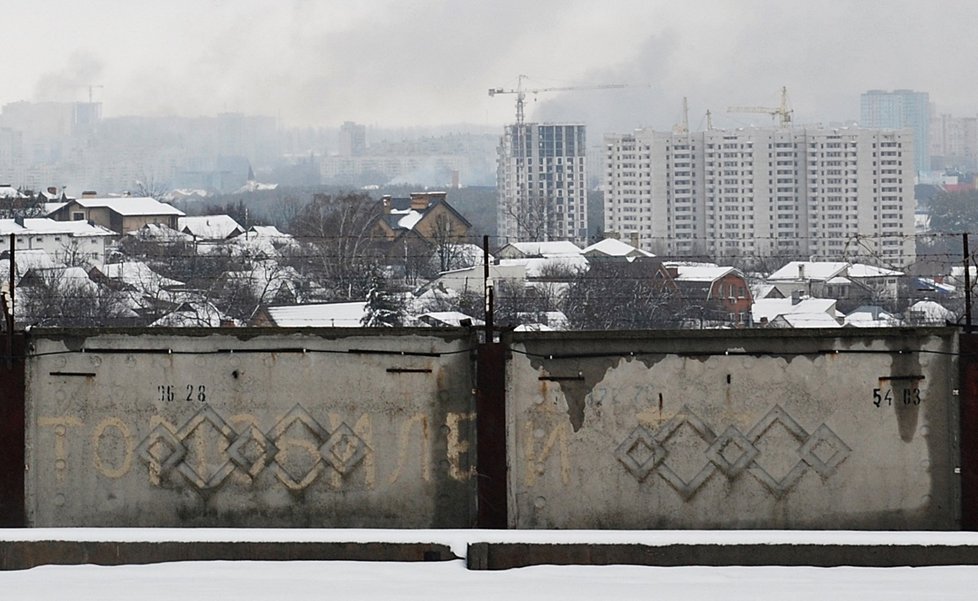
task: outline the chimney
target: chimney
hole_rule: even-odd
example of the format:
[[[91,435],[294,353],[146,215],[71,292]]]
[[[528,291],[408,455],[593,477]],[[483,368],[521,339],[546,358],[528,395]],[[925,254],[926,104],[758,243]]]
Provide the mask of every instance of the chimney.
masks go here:
[[[383,195],[382,198],[383,210],[385,215],[390,215],[392,208],[392,197],[389,195]]]
[[[410,193],[410,209],[420,211],[426,210],[429,206],[429,198],[427,193]]]
[[[57,193],[57,187],[52,186],[48,186],[50,187],[47,187],[47,192],[52,195],[56,195]]]
[[[92,198],[97,197],[97,192],[93,190],[82,191],[82,198]]]
[[[638,248],[639,246],[639,232],[631,232],[630,234],[630,238],[631,244],[633,247]]]
[[[805,267],[804,263],[800,263],[798,266],[798,279],[803,281],[804,279],[805,281]]]

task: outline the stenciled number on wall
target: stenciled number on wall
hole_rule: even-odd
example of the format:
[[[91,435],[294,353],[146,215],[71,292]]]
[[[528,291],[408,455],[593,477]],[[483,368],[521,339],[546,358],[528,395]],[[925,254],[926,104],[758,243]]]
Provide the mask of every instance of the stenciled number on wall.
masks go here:
[[[894,395],[894,389],[890,388],[873,388],[873,404],[879,408],[885,406],[892,406],[901,402],[905,405],[920,405],[923,401],[919,388],[907,388],[900,390],[898,395]]]
[[[186,384],[185,387],[170,385],[159,385],[157,388],[159,402],[172,402],[179,399],[188,402],[198,401],[196,402],[207,402],[206,389],[205,385],[200,385]]]

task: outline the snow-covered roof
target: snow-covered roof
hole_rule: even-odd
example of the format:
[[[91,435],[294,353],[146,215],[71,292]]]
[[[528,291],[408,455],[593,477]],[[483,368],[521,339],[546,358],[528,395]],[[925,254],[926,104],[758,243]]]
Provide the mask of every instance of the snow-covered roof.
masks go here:
[[[29,270],[36,275],[45,278],[46,281],[56,281],[61,284],[71,286],[84,291],[94,293],[98,291],[99,287],[91,278],[86,270],[81,267],[68,267],[56,264],[52,267],[33,267]]]
[[[824,281],[844,272],[850,263],[845,262],[823,262],[801,261],[792,261],[770,275],[766,280],[770,281],[792,281],[809,280]]]
[[[207,190],[197,189],[182,188],[180,189],[174,189],[168,192],[164,195],[164,199],[171,202],[175,200],[185,200],[202,199],[207,197],[210,195]]]
[[[167,286],[181,286],[182,282],[168,278],[154,271],[145,263],[138,261],[126,261],[126,262],[107,264],[101,267],[100,271],[109,278],[116,279],[141,289],[148,286],[160,287]]]
[[[267,226],[253,225],[246,231],[250,234],[254,234],[260,237],[285,238],[291,238],[291,236],[282,232],[275,226]]]
[[[442,311],[438,312],[428,312],[418,316],[418,320],[426,322],[434,322],[452,327],[461,327],[461,320],[469,320],[472,325],[484,325],[483,321],[457,311]]]
[[[67,202],[43,202],[42,207],[44,214],[48,216],[56,212],[68,204]]]
[[[776,286],[769,284],[759,284],[761,285],[752,286],[751,289],[752,298],[759,300],[767,298],[771,293],[777,290]]]
[[[758,325],[764,318],[769,322],[780,316],[801,316],[794,321],[815,323],[824,321],[821,316],[829,317],[838,327],[839,323],[834,317],[836,299],[804,298],[794,303],[792,298],[774,299],[765,299],[755,300],[751,309],[753,322]],[[812,325],[806,327],[824,327]]]
[[[901,325],[900,320],[893,315],[887,312],[878,306],[862,305],[845,316],[844,325],[850,327],[896,327]]]
[[[586,247],[579,252],[584,255],[588,255],[599,254],[611,257],[624,257],[637,256],[654,257],[655,255],[614,238],[607,238],[605,239]]]
[[[543,276],[548,269],[557,268],[562,268],[569,269],[576,272],[586,270],[588,266],[588,262],[586,258],[578,254],[579,255],[567,255],[542,258],[501,259],[498,265],[502,267],[510,267],[523,266],[525,269],[526,277],[535,278]]]
[[[206,216],[186,216],[178,218],[178,229],[182,232],[204,239],[215,240],[225,239],[234,234],[244,232],[243,228],[229,215],[210,215]]]
[[[149,223],[134,232],[129,232],[129,235],[134,235],[141,239],[176,241],[193,242],[193,237],[162,224],[157,224]]]
[[[409,230],[413,229],[416,224],[422,219],[423,215],[422,213],[414,210],[410,210],[397,220],[397,226]]]
[[[361,321],[365,313],[366,301],[361,301],[349,302],[277,306],[266,307],[267,312],[277,326],[284,327],[361,327]]]
[[[106,236],[110,237],[119,235],[117,233],[102,226],[92,224],[86,221],[58,221],[47,218],[26,218],[23,220],[26,233],[68,234],[77,237],[100,236]]]
[[[922,300],[914,304],[908,309],[908,313],[915,316],[920,320],[930,323],[937,323],[942,324],[948,320],[954,320],[954,313],[935,301]]]
[[[848,277],[856,279],[861,278],[896,277],[904,275],[903,272],[871,265],[857,263],[849,266],[847,273]]]
[[[954,293],[956,289],[956,286],[938,282],[932,278],[919,277],[915,279],[918,290],[931,290],[937,293],[946,295]]]
[[[243,186],[236,191],[237,194],[259,191],[268,191],[277,189],[278,184],[271,184],[263,183],[253,180],[248,180]]]
[[[151,215],[169,215],[184,216],[183,212],[168,204],[162,203],[151,197],[81,197],[72,201],[85,208],[107,208],[121,215],[128,216]]]
[[[519,252],[513,254],[521,254],[525,257],[543,257],[547,258],[556,257],[578,256],[581,255],[582,250],[572,242],[568,241],[546,241],[544,242],[513,242],[508,244],[499,251],[499,256],[504,256],[507,254],[506,249],[510,248]]]
[[[718,266],[714,264],[699,264],[685,265],[681,264],[677,265],[666,263],[666,267],[676,267],[678,274],[674,279],[679,282],[712,282],[736,271],[735,268],[727,266]]]
[[[838,319],[830,315],[822,313],[790,313],[781,315],[774,319],[781,320],[792,328],[838,328],[842,327]]]
[[[189,302],[183,304],[176,310],[151,323],[149,327],[220,327],[223,323],[231,321],[212,304],[208,302]]]
[[[65,265],[55,260],[45,251],[41,249],[25,249],[23,250],[17,250],[15,254],[15,262],[19,271],[25,271],[28,269],[42,269],[64,267]],[[7,260],[2,263],[6,264]]]
[[[27,196],[22,193],[14,187],[4,185],[6,186],[0,186],[0,198],[12,198],[17,199],[26,198]]]

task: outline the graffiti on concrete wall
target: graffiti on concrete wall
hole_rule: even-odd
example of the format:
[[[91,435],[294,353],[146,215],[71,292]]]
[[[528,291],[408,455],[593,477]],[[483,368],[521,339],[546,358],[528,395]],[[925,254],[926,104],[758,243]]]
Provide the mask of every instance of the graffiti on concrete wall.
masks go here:
[[[377,484],[376,454],[386,451],[390,456],[382,484],[393,485],[406,473],[409,461],[421,465],[413,468],[425,483],[432,481],[432,430],[426,413],[404,414],[380,446],[373,444],[375,416],[367,412],[348,422],[334,412],[319,420],[299,404],[267,425],[253,414],[223,415],[205,402],[188,418],[174,422],[162,415],[151,415],[147,434],[139,435],[139,428],[113,415],[90,424],[75,416],[39,416],[39,431],[53,435],[54,471],[59,482],[65,481],[68,470],[82,467],[76,455],[83,449],[90,453],[90,464],[100,476],[115,480],[141,470],[152,486],[187,486],[202,491],[215,490],[230,479],[246,485],[268,474],[289,490],[302,491],[321,478],[328,478],[333,488],[339,488],[347,476],[361,471],[364,485],[369,489]],[[444,462],[450,479],[464,481],[471,476],[467,430],[474,416],[470,413],[446,413],[446,424],[436,431],[446,437]]]

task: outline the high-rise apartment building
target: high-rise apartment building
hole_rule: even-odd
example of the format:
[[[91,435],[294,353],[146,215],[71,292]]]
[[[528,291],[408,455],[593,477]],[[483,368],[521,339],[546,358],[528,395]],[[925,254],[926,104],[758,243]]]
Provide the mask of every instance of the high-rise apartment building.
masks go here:
[[[581,243],[587,240],[588,225],[587,216],[586,149],[585,126],[578,124],[548,124],[526,123],[507,126],[498,149],[497,176],[498,204],[497,227],[501,242],[567,240]]]
[[[929,148],[930,142],[930,106],[928,93],[909,90],[897,90],[891,91],[871,90],[861,95],[860,112],[860,126],[869,129],[899,129],[908,128],[912,130],[914,137],[913,141],[915,161],[914,166],[917,171],[927,171],[931,169]]]
[[[604,201],[605,230],[654,253],[674,255],[710,255],[723,258],[776,256],[781,257],[854,258],[901,266],[914,262],[914,179],[912,134],[903,130],[751,128],[690,133],[671,133],[646,130],[605,138]]]
[[[954,169],[972,172],[978,169],[978,117],[956,117],[946,114],[932,116],[930,130],[930,145],[931,167],[936,170]]]
[[[367,147],[366,142],[366,129],[365,125],[347,121],[341,125],[339,135],[339,155],[346,157],[355,157],[365,155]]]

